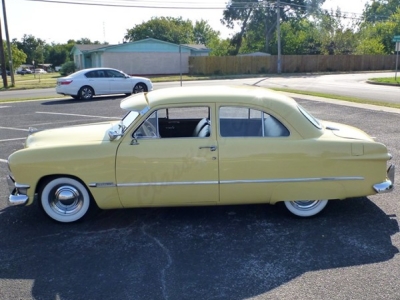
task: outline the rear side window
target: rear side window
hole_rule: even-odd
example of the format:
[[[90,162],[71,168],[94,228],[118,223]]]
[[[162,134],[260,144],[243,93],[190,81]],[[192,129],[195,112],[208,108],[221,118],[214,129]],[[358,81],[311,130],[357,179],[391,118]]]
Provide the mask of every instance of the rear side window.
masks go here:
[[[219,110],[219,121],[220,135],[223,137],[285,137],[290,135],[289,130],[278,120],[274,117],[262,111],[244,107],[221,107]]]

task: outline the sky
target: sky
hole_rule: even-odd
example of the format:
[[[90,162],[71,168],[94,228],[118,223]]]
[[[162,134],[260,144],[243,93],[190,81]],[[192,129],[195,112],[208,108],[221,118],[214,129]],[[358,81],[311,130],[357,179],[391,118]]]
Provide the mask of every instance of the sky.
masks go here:
[[[168,1],[162,0],[38,0],[4,0],[10,41],[14,39],[21,40],[24,34],[31,35],[46,41],[46,43],[65,43],[71,39],[78,40],[82,38],[88,38],[92,41],[107,42],[111,44],[122,43],[127,30],[149,20],[153,17],[171,16],[177,18],[190,19],[193,23],[197,20],[206,20],[214,30],[220,31],[222,38],[229,38],[234,32],[221,24],[222,13],[228,0],[172,0]],[[330,9],[340,8],[342,12],[361,14],[365,4],[369,0],[326,0],[323,8]],[[57,3],[51,1],[66,2],[82,2],[96,4],[117,4],[144,6],[148,7],[119,7]],[[6,39],[3,7],[1,7],[1,23],[4,41]],[[173,5],[186,8],[182,9],[176,8],[172,9],[162,8],[162,6]]]

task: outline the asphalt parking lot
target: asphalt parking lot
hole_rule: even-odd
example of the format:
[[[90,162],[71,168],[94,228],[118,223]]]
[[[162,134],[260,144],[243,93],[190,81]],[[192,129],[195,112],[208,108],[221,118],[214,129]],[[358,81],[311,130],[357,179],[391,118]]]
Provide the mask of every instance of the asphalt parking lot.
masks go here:
[[[283,206],[255,205],[212,207],[133,209],[101,211],[85,221],[74,224],[59,224],[50,220],[36,207],[7,207],[8,188],[5,179],[7,173],[6,160],[9,154],[21,148],[30,126],[41,129],[108,120],[121,117],[124,113],[119,107],[120,98],[103,97],[87,102],[67,99],[0,104],[0,299],[213,299],[400,299],[399,217],[400,212],[398,183],[393,193],[331,202],[321,214],[313,218],[303,219],[291,216]],[[393,157],[392,163],[400,166],[400,114],[395,113],[300,99],[295,99],[318,118],[345,123],[359,127],[386,144]]]

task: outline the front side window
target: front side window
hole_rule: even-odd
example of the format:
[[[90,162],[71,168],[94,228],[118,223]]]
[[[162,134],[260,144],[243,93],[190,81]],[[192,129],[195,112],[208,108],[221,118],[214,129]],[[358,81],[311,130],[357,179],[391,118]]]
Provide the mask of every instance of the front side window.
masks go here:
[[[244,107],[235,107],[220,107],[219,112],[219,121],[220,135],[223,137],[282,137],[289,136],[289,130],[278,120],[274,117],[262,111]]]
[[[177,108],[164,108],[153,112],[139,128],[135,131],[134,136],[136,138],[155,138],[153,137],[162,138],[205,138],[210,136],[211,132],[210,111],[209,107],[181,107]]]

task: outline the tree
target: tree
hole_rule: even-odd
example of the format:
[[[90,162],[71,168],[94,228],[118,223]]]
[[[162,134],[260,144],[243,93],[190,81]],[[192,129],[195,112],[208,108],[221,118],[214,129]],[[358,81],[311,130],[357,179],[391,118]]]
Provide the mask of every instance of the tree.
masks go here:
[[[131,42],[147,38],[152,38],[160,40],[177,44],[189,44],[194,41],[193,30],[193,26],[191,20],[183,20],[182,17],[178,18],[168,17],[153,17],[150,21],[144,22],[128,30],[124,38],[127,41]]]
[[[27,55],[22,51],[18,49],[16,45],[12,44],[10,44],[11,46],[11,51],[13,67],[16,69],[17,68],[22,64],[25,63]],[[4,41],[3,42],[3,48],[5,52],[6,66],[7,69],[10,70],[9,62],[8,51],[7,43]]]
[[[92,44],[101,45],[102,43],[101,42],[97,41],[93,41],[93,42],[88,38],[82,38],[73,42],[75,42],[75,44]],[[104,44],[109,44],[107,43],[103,43]]]
[[[229,28],[233,28],[239,25],[239,30],[232,39],[232,45],[235,46],[235,54],[239,53],[244,38],[249,31],[254,31],[253,38],[259,35],[259,40],[264,41],[264,51],[269,53],[269,42],[275,29],[277,21],[276,6],[277,2],[274,0],[231,0],[227,7],[223,13],[223,19],[220,21]],[[308,15],[313,14],[321,10],[321,6],[325,0],[287,0],[281,2],[280,9],[281,21],[285,21],[290,18],[301,19]],[[262,49],[257,50],[262,51]]]
[[[68,45],[57,44],[53,44],[50,48],[46,60],[46,62],[50,63],[54,67],[63,65],[66,62],[70,60],[69,56]]]
[[[383,46],[383,52],[380,53],[390,54],[394,52],[394,44],[392,41],[393,37],[400,34],[400,5],[395,12],[394,10],[387,20],[378,22],[364,22],[361,27],[361,34],[363,47],[360,47],[359,52],[362,48],[365,52],[365,44],[369,44],[374,45],[374,51],[378,51],[376,50],[382,51],[381,46]]]
[[[193,29],[193,34],[194,38],[193,42],[198,44],[202,44],[208,46],[211,42],[216,40],[219,39],[220,32],[218,31],[213,30],[211,26],[209,25],[207,21],[201,20],[200,21],[196,21],[194,26]]]
[[[371,2],[366,2],[363,14],[364,17],[366,22],[371,23],[386,21],[393,15],[400,6],[400,0],[374,0],[370,3]]]
[[[15,39],[13,39],[12,43],[17,46],[18,49],[22,51],[27,55],[26,62],[27,63],[32,63],[32,61],[39,62],[39,63],[44,62],[44,49],[45,41],[40,39],[36,39],[34,36],[25,34],[20,42]]]

